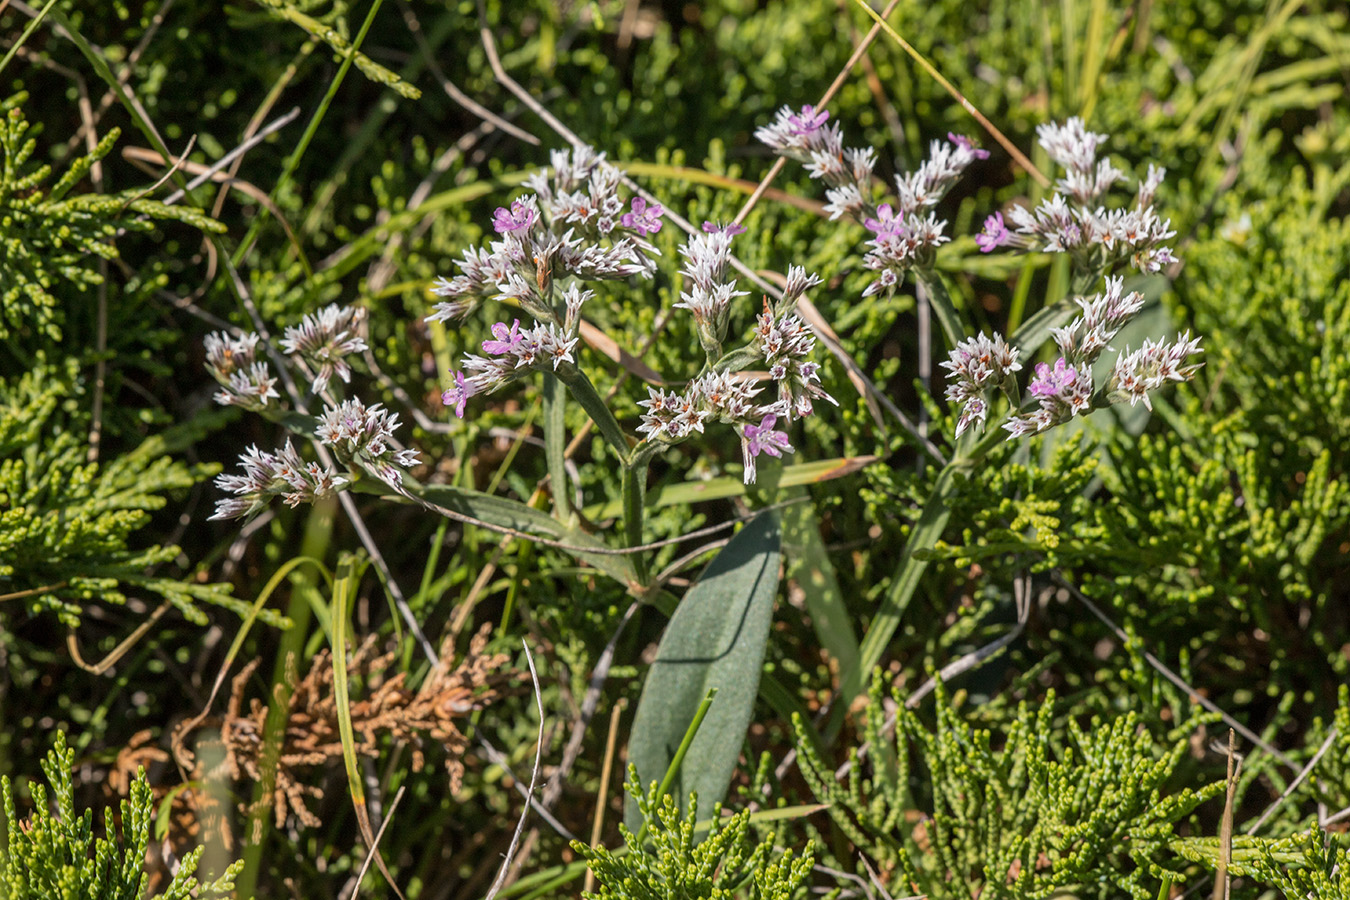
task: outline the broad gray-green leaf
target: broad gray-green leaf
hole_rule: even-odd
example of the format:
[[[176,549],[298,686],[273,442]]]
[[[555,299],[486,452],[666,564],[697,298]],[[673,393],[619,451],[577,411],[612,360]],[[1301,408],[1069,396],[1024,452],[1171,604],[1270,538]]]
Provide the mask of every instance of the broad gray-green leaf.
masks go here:
[[[671,793],[686,810],[690,793],[697,792],[702,811],[722,800],[732,777],[750,721],[758,688],[778,584],[781,534],[777,513],[764,512],[745,526],[715,558],[697,584],[684,597],[668,625],[645,683],[633,725],[629,756],[643,785],[662,780],[701,702],[712,687],[719,691],[671,786]],[[628,805],[625,819],[634,833],[642,826],[635,802]]]

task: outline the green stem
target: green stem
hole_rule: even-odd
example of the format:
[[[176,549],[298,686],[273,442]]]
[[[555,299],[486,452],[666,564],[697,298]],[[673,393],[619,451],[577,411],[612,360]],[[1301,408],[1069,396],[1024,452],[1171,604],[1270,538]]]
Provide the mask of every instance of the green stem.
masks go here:
[[[565,415],[566,387],[556,376],[545,374],[543,396],[545,449],[555,516],[561,521],[567,521],[571,516],[565,465],[566,432]]]
[[[642,544],[644,531],[645,491],[649,455],[641,452],[632,462],[624,466],[621,476],[621,489],[625,545],[632,547]],[[633,561],[638,581],[645,585],[647,580],[647,570],[645,554],[635,554]]]
[[[56,0],[48,0],[47,4],[30,20],[28,24],[0,62],[0,72],[4,69],[13,57],[56,4]]]
[[[683,760],[695,737],[718,692],[717,688],[710,688],[697,710],[687,730],[666,771],[657,791],[658,803],[660,797],[667,795],[682,765]],[[648,822],[645,818],[635,838],[635,845],[640,846],[648,830]]]
[[[626,436],[613,415],[584,372],[574,367],[567,367],[557,372],[557,376],[568,389],[574,398],[596,424],[601,434],[625,466],[629,464],[632,456]]]
[[[955,308],[942,276],[936,270],[929,268],[915,268],[914,272],[917,280],[927,293],[932,310],[943,331],[950,349],[954,348],[966,338],[966,330]]]
[[[304,133],[292,153],[287,159],[282,172],[270,194],[270,199],[275,201],[288,184],[301,158],[307,149],[352,64],[384,0],[374,0],[358,33],[352,42],[336,74],[319,106],[310,120]],[[232,260],[235,265],[239,265],[244,254],[256,238],[267,218],[267,210],[265,204],[252,223],[249,230],[233,256]],[[313,275],[302,256],[301,261],[308,277]]]

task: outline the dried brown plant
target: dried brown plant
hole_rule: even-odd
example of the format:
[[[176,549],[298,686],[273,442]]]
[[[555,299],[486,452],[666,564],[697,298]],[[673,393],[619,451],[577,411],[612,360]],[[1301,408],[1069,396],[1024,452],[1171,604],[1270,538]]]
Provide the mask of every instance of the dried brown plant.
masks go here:
[[[284,700],[287,711],[284,729],[270,747],[267,732],[268,705],[255,697],[245,702],[246,685],[260,662],[254,659],[233,678],[224,715],[189,720],[176,730],[172,742],[174,757],[195,785],[227,779],[271,785],[257,805],[243,810],[252,816],[271,807],[278,829],[292,816],[302,827],[322,824],[308,804],[323,797],[322,769],[342,760],[331,656],[326,650],[316,656],[305,677],[298,679],[289,660],[286,683],[274,685],[275,699]],[[351,683],[363,685],[368,696],[349,705],[357,755],[377,760],[389,742],[409,746],[414,772],[424,768],[427,747],[441,746],[452,792],[460,789],[468,740],[457,721],[501,696],[507,683],[519,680],[518,674],[502,670],[509,656],[485,653],[491,626],[487,625],[473,638],[467,654],[453,666],[447,653],[415,692],[407,689],[404,671],[385,677],[396,653],[377,653],[375,639],[366,639],[351,656],[347,667]],[[186,789],[178,796],[204,814],[214,802],[207,790]],[[189,735],[199,735],[193,751],[186,746]],[[212,831],[216,825],[203,817],[203,823]],[[207,769],[203,759],[217,760]]]

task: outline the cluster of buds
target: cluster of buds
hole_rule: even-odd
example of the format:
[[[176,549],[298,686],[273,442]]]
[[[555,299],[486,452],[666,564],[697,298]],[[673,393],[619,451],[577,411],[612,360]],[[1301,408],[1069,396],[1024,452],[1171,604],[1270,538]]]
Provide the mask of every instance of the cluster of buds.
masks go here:
[[[271,406],[279,397],[276,387],[276,379],[267,363],[257,358],[257,347],[260,337],[253,333],[246,333],[236,339],[223,332],[209,334],[204,341],[207,369],[222,388],[213,398],[221,405],[232,405],[254,411],[260,411]]]
[[[305,315],[300,324],[286,328],[280,345],[296,364],[315,370],[310,387],[315,395],[323,394],[335,373],[345,383],[350,381],[351,368],[345,357],[366,350],[365,336],[367,312],[363,307],[341,307],[332,303],[316,313]],[[256,333],[245,333],[236,338],[222,332],[208,334],[204,341],[207,369],[223,389],[215,395],[216,402],[258,412],[280,405],[276,382],[267,363],[258,358],[257,350],[261,337]]]
[[[562,325],[549,322],[522,329],[517,318],[510,327],[499,321],[490,328],[494,338],[482,342],[481,347],[486,356],[467,354],[462,358],[462,370],[451,373],[452,386],[442,393],[442,404],[452,408],[456,417],[463,418],[469,398],[475,395],[494,391],[512,382],[531,369],[556,372],[563,364],[574,365],[575,359],[572,352],[579,340],[580,308],[594,293],[572,284],[564,294],[565,315]]]
[[[947,223],[931,212],[971,164],[990,155],[965,137],[949,133],[947,141],[931,141],[929,156],[916,171],[896,176],[897,202],[875,205],[872,201],[876,152],[870,148],[844,148],[839,125],[825,125],[829,113],[806,106],[796,113],[786,106],[778,112],[775,122],[758,130],[755,137],[779,155],[804,162],[811,177],[824,181],[831,220],[848,214],[874,234],[863,264],[880,275],[864,292],[864,297],[896,288],[908,268],[932,266],[937,247],[949,240],[945,233]]]
[[[978,433],[984,426],[988,411],[987,390],[995,386],[1015,402],[1016,390],[1015,373],[1021,370],[1018,351],[996,333],[992,338],[984,335],[969,338],[959,344],[950,354],[948,360],[939,364],[950,371],[950,378],[946,393],[947,400],[963,407],[955,428],[957,438],[973,426]]]
[[[365,340],[367,309],[356,306],[342,307],[332,304],[313,314],[306,314],[299,325],[286,328],[281,343],[283,352],[315,369],[310,389],[316,396],[323,393],[335,373],[345,384],[350,382],[351,368],[344,357],[368,349]]]
[[[515,302],[536,321],[529,327],[499,322],[492,326],[493,339],[481,343],[484,355],[466,354],[441,400],[462,419],[470,397],[503,387],[530,369],[558,372],[561,366],[575,366],[573,351],[579,339],[580,307],[592,294],[574,282],[653,277],[658,250],[645,239],[662,228],[663,208],[635,196],[627,207],[619,195],[621,172],[588,146],[553,152],[551,171],[534,174],[525,184],[534,191],[495,211],[492,226],[501,239],[490,242],[488,250],[469,248],[458,263],[460,275],[439,279],[432,292],[445,299],[436,303],[428,322],[463,318],[485,296]],[[575,280],[556,302],[554,280],[558,275]]]
[[[738,225],[720,226],[706,221],[700,234],[692,235],[679,250],[684,259],[685,290],[675,307],[690,311],[710,366],[682,395],[650,387],[639,432],[646,440],[672,444],[703,430],[706,422],[715,421],[733,425],[741,436],[745,483],[752,483],[756,476],[756,459],[762,452],[773,456],[792,451],[786,432],[773,429],[780,419],[788,422],[811,414],[814,398],[835,402],[821,387],[818,364],[810,360],[816,339],[805,322],[791,312],[805,292],[821,284],[819,277],[796,265],[789,266],[783,296],[771,306],[767,298],[748,347],[722,357],[722,344],[728,330],[730,300],[747,295],[728,274],[731,239],[745,230]],[[762,359],[777,390],[777,402],[761,406],[753,401],[762,389],[731,370]]]
[[[222,490],[235,495],[218,501],[212,520],[252,516],[266,508],[274,497],[279,496],[291,507],[331,496],[347,484],[347,479],[314,462],[305,463],[288,440],[283,448],[273,453],[258,450],[254,445],[239,458],[245,471],[243,475],[219,475],[215,483]]]
[[[713,360],[721,356],[721,347],[728,328],[730,304],[735,297],[746,296],[748,292],[736,290],[736,279],[727,279],[731,240],[736,234],[745,231],[741,226],[720,227],[705,222],[704,233],[691,236],[681,247],[679,251],[686,261],[681,273],[685,280],[684,290],[674,308],[688,310],[692,316],[705,354]]]
[[[350,468],[355,465],[369,472],[396,489],[402,484],[399,468],[410,468],[418,463],[418,451],[411,449],[397,449],[393,431],[398,425],[398,416],[377,404],[367,407],[359,399],[350,399],[337,406],[327,407],[320,418],[316,434],[321,442],[333,448],[338,459]]]
[[[702,433],[706,422],[714,421],[732,424],[740,433],[744,467],[743,478],[745,484],[754,483],[757,473],[756,458],[762,453],[777,457],[793,451],[786,432],[773,429],[783,412],[783,403],[763,407],[756,405],[753,400],[761,391],[752,380],[724,371],[712,371],[694,380],[682,395],[648,387],[649,398],[638,404],[646,409],[638,430],[646,440],[669,444],[678,443],[696,432]]]
[[[219,501],[213,519],[254,516],[278,495],[290,506],[331,496],[353,480],[315,462],[305,462],[288,439],[284,447],[272,453],[252,447],[241,457],[244,475],[221,475],[215,483],[233,496]],[[331,447],[350,475],[360,468],[399,490],[401,484],[400,468],[409,468],[418,462],[417,451],[399,448],[392,435],[399,419],[377,404],[369,407],[354,398],[337,404],[328,403],[317,420],[317,440]],[[286,329],[280,345],[293,362],[313,372],[311,387],[315,394],[324,394],[334,374],[348,383],[351,372],[346,356],[365,350],[366,309],[330,305]],[[276,382],[266,363],[256,359],[261,336],[250,332],[236,338],[217,332],[205,338],[206,366],[223,388],[214,398],[223,405],[234,405],[260,412],[280,413]]]
[[[315,462],[304,462],[288,438],[283,448],[273,452],[259,451],[255,445],[240,456],[244,475],[221,475],[216,480],[217,487],[236,496],[219,500],[212,519],[251,517],[265,508],[273,497],[280,496],[292,507],[334,495],[351,483],[351,479]],[[398,417],[377,404],[368,407],[352,398],[336,406],[327,406],[318,420],[316,435],[320,442],[333,448],[336,456],[350,474],[359,469],[368,472],[398,490],[401,486],[401,468],[409,468],[418,463],[418,451],[397,448],[392,432],[398,425]]]
[[[1151,409],[1148,392],[1166,384],[1188,380],[1200,366],[1189,359],[1200,352],[1200,340],[1185,332],[1174,343],[1145,341],[1141,350],[1119,354],[1105,389],[1099,392],[1094,384],[1093,366],[1115,336],[1144,306],[1143,296],[1136,292],[1125,293],[1123,277],[1107,278],[1104,292],[1077,301],[1082,313],[1067,326],[1051,330],[1060,355],[1053,364],[1038,363],[1026,391],[1038,402],[1035,410],[1014,414],[1002,425],[1011,439],[1043,431],[1099,407],[1127,400],[1133,405],[1141,401]],[[972,426],[977,431],[984,427],[988,409],[988,388],[999,387],[1015,409],[1019,404],[1014,373],[1021,369],[1016,348],[1009,346],[1000,335],[989,338],[982,336],[962,342],[942,365],[952,373],[946,396],[950,402],[962,404],[957,424],[957,436]]]
[[[1139,272],[1154,273],[1177,259],[1165,243],[1175,236],[1169,221],[1161,218],[1153,208],[1154,197],[1166,171],[1151,165],[1139,185],[1132,208],[1109,209],[1100,203],[1106,192],[1126,175],[1106,159],[1097,160],[1097,153],[1107,135],[1089,132],[1081,119],[1074,117],[1062,125],[1050,123],[1038,127],[1039,141],[1053,160],[1065,169],[1065,174],[1056,184],[1056,192],[1033,209],[1017,206],[1008,213],[1015,230],[1010,230],[1001,212],[989,217],[975,242],[984,253],[1001,246],[1070,254],[1081,271],[1108,272],[1126,260]]]
[[[635,196],[627,208],[619,193],[621,172],[589,147],[578,147],[569,152],[553,151],[551,171],[535,174],[525,184],[534,191],[495,211],[493,226],[500,239],[490,242],[487,250],[469,247],[457,263],[460,273],[452,278],[438,278],[432,293],[444,299],[435,304],[428,322],[463,319],[485,296],[514,300],[539,321],[556,323],[551,289],[555,278],[568,276],[584,281],[625,279],[634,275],[649,278],[655,273],[654,259],[660,252],[645,239],[662,228],[663,207]]]
[[[769,375],[778,388],[778,408],[787,420],[809,416],[813,410],[812,399],[823,399],[837,406],[837,403],[820,385],[819,365],[809,359],[817,339],[804,321],[793,314],[776,314],[766,303],[764,310],[758,318],[754,341],[769,368]]]

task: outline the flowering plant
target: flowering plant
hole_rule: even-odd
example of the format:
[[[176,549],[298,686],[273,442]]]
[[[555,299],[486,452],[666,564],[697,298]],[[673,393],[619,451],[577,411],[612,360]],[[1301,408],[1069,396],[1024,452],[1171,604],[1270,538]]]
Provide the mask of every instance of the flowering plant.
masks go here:
[[[458,418],[466,418],[474,400],[536,373],[544,380],[545,438],[556,518],[567,522],[571,514],[564,491],[564,404],[569,398],[586,412],[621,463],[625,540],[630,550],[642,548],[643,497],[649,464],[658,450],[688,440],[714,422],[731,426],[740,438],[746,485],[756,481],[758,457],[793,453],[786,426],[813,413],[815,401],[835,402],[821,385],[819,365],[811,358],[817,338],[794,310],[799,299],[822,281],[799,266],[789,266],[783,292],[772,303],[766,298],[753,330],[739,346],[728,350],[734,299],[746,296],[731,273],[731,243],[744,227],[707,222],[681,246],[683,288],[674,307],[690,314],[704,354],[702,369],[678,390],[650,385],[631,439],[578,361],[585,305],[596,296],[589,283],[653,279],[659,250],[647,239],[664,227],[665,208],[640,196],[621,198],[622,173],[592,148],[553,152],[551,168],[526,180],[531,192],[494,211],[492,223],[497,239],[462,252],[456,276],[439,278],[431,291],[438,297],[428,322],[461,321],[487,299],[495,299],[528,315],[493,323],[479,354],[465,354],[440,399]],[[291,506],[336,494],[369,473],[395,493],[446,514],[406,472],[418,463],[417,451],[402,448],[393,436],[399,418],[380,406],[338,397],[334,375],[345,385],[350,379],[349,355],[366,350],[363,309],[329,306],[286,331],[281,348],[310,379],[310,390],[325,402],[323,413],[302,425],[326,459],[306,463],[290,441],[274,453],[252,448],[242,458],[244,474],[220,476],[217,484],[233,496],[219,502],[215,518],[255,515],[278,494]],[[261,335],[250,333],[235,337],[217,333],[207,338],[207,366],[221,386],[217,400],[281,419],[278,379],[259,354]],[[641,564],[634,564],[633,577],[643,580]]]

